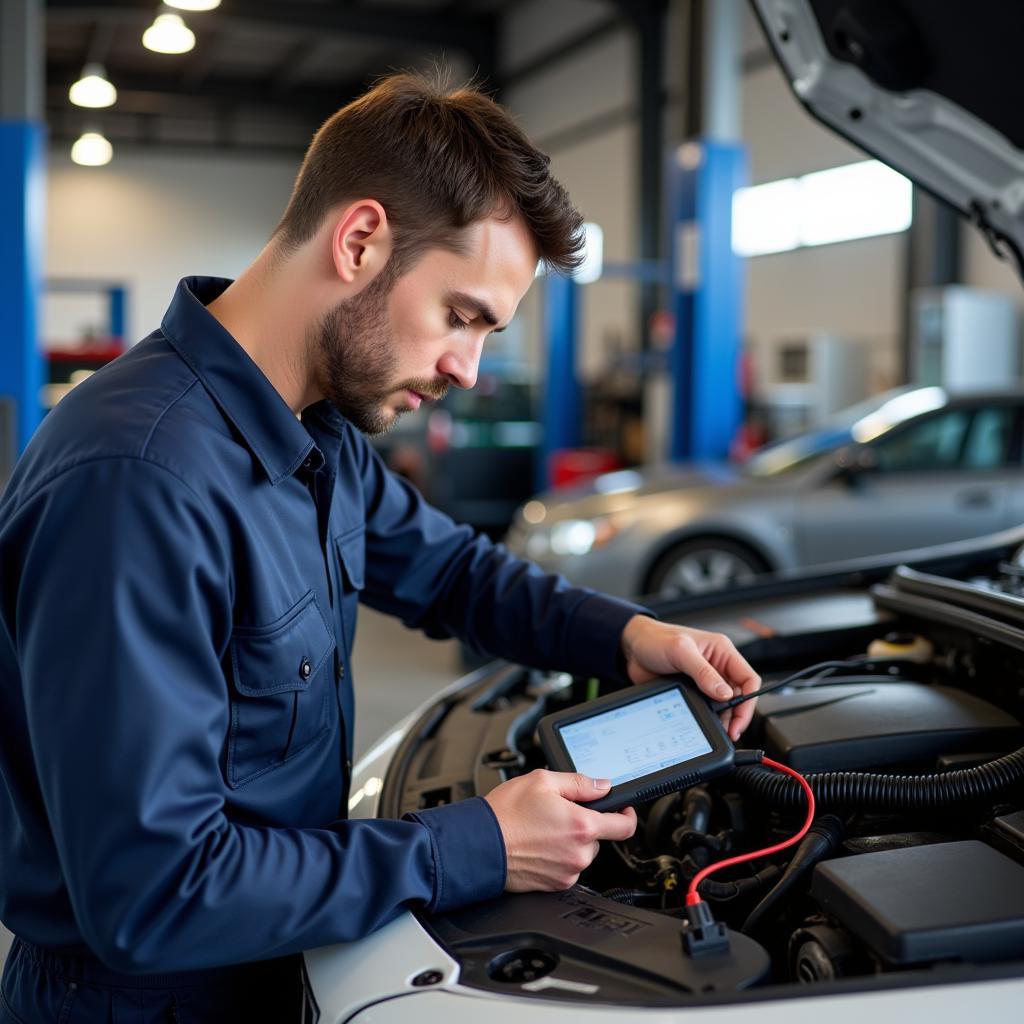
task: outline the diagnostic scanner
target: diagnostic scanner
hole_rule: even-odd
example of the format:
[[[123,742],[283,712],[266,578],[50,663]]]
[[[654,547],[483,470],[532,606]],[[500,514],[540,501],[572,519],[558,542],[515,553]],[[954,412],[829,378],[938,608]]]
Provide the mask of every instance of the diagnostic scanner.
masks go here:
[[[551,769],[611,779],[611,790],[604,796],[585,805],[599,811],[613,811],[681,790],[732,770],[736,751],[714,709],[686,676],[673,678],[632,686],[542,718],[538,725],[540,744]]]

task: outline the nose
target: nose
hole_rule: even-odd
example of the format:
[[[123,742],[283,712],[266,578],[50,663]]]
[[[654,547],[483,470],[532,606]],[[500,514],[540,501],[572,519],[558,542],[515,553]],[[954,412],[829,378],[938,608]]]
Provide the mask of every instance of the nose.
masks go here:
[[[438,372],[460,389],[470,389],[476,384],[484,337],[482,333],[471,342],[446,351],[437,364]]]

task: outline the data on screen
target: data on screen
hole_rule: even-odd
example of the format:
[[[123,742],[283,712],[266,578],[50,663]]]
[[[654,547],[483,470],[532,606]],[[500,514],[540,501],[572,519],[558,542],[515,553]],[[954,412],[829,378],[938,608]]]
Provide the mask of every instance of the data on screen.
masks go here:
[[[561,738],[577,771],[595,778],[610,778],[613,787],[711,752],[712,746],[678,690],[668,690],[584,720],[564,725],[560,729]]]

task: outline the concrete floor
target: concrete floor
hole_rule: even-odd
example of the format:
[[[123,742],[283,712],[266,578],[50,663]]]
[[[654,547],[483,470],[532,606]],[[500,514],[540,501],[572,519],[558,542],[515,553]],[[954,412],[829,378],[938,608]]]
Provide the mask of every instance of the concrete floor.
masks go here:
[[[356,687],[356,730],[354,748],[357,759],[387,729],[448,683],[464,673],[458,662],[458,644],[454,641],[434,641],[406,628],[399,621],[361,607],[353,658],[353,669]],[[10,933],[0,925],[0,966],[6,957],[11,941]]]

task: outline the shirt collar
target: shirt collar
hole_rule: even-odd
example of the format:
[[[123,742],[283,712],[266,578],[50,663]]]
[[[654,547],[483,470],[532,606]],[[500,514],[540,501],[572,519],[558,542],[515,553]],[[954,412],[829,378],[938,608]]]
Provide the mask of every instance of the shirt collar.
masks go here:
[[[300,468],[317,469],[324,462],[310,435],[251,357],[205,307],[223,292],[231,282],[228,278],[186,277],[180,281],[162,323],[162,331],[175,349],[196,374],[226,416],[233,424],[274,485]]]

